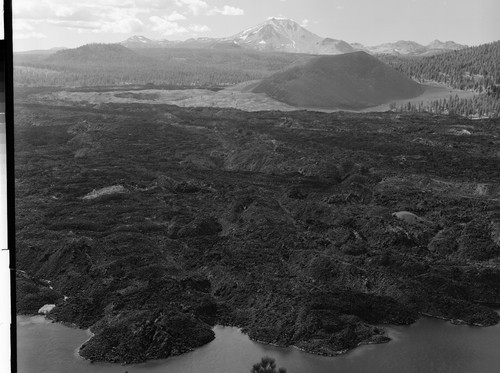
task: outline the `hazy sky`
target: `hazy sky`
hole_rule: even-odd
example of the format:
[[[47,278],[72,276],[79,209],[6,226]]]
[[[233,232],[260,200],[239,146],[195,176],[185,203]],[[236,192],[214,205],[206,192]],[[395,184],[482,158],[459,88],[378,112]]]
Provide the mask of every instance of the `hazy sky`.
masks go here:
[[[450,40],[469,45],[475,45],[500,39],[500,0],[494,0],[78,0],[12,0],[13,10],[14,50],[46,49],[59,46],[74,47],[92,42],[118,42],[137,34],[156,39],[182,40],[192,37],[222,37],[231,35],[262,22],[272,16],[281,16],[293,19],[320,36],[371,45],[400,40],[413,40],[426,45],[436,38],[442,41]]]

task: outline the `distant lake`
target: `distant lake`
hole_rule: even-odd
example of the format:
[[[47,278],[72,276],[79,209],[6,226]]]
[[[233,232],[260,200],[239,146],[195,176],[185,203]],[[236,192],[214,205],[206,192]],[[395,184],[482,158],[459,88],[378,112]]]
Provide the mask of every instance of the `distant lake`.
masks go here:
[[[485,328],[453,325],[444,321],[424,317],[410,326],[394,326],[387,328],[392,341],[386,344],[361,346],[347,354],[337,357],[325,357],[304,353],[292,348],[279,348],[253,342],[237,328],[215,326],[216,340],[190,353],[168,359],[133,365],[121,365],[96,363],[92,364],[77,356],[77,349],[89,336],[88,332],[48,321],[42,316],[29,317],[17,316],[18,350],[18,373],[82,373],[86,372],[99,373],[204,373],[215,372],[248,373],[254,363],[258,362],[263,355],[275,358],[278,366],[286,368],[288,373],[446,373],[500,373],[500,325]]]

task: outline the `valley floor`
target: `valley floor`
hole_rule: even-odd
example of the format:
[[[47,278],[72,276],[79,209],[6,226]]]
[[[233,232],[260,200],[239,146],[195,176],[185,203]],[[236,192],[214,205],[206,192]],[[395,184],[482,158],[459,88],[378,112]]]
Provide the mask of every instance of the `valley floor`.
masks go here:
[[[217,91],[206,89],[188,89],[176,90],[150,89],[146,88],[127,91],[122,89],[118,90],[94,91],[88,89],[82,90],[61,90],[50,92],[35,93],[30,95],[29,102],[48,102],[65,105],[69,103],[74,104],[78,103],[96,105],[107,103],[118,103],[122,104],[135,103],[160,105],[164,104],[175,105],[182,107],[199,107],[232,108],[247,111],[277,110],[282,111],[308,110],[324,112],[331,112],[342,111],[338,109],[313,109],[302,107],[298,108],[273,99],[263,93],[252,93],[246,88],[254,82],[249,82]],[[394,100],[393,103],[398,107],[409,102],[416,104],[422,102],[426,104],[439,99],[446,99],[457,94],[459,98],[469,98],[474,96],[475,92],[457,90],[438,83],[428,83],[424,85],[425,91],[420,95],[411,99]],[[352,112],[384,112],[390,110],[390,103],[359,110],[342,110]]]

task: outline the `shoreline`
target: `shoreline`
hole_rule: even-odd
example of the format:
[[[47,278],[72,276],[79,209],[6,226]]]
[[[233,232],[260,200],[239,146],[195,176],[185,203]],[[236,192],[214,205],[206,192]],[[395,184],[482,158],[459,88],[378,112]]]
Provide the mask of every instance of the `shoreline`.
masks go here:
[[[328,357],[335,357],[345,355],[354,351],[359,347],[370,345],[387,344],[394,340],[388,334],[386,329],[384,335],[385,338],[378,341],[370,341],[360,342],[353,348],[335,351],[330,353],[324,352],[313,351],[306,348],[295,345],[282,345],[270,342],[269,343],[261,340],[252,339],[248,334],[242,331],[242,327],[235,325],[229,325],[217,324],[212,327],[213,330],[218,327],[225,328],[234,328],[247,337],[251,342],[283,349],[287,349],[292,348],[303,353],[319,356]],[[80,355],[81,348],[95,335],[90,329],[81,329],[75,323],[62,322],[56,321],[42,314],[31,315],[27,314],[17,314],[16,317],[25,317],[29,319],[38,318],[42,319],[48,324],[57,323],[69,328],[82,330],[87,334],[88,338],[73,350],[77,358],[90,364],[97,363],[119,365],[124,366],[128,365],[141,364],[161,360],[167,360],[171,358],[184,355],[184,353],[179,355],[173,355],[167,358],[157,359],[149,359],[142,362],[129,364],[124,362],[100,361],[93,361]],[[421,319],[426,318],[436,319],[451,323],[453,325],[466,325],[478,327],[489,327],[484,325],[467,323],[463,320],[447,318],[430,314],[425,312],[419,312],[420,317],[413,323],[403,326],[409,326]],[[401,326],[403,325],[384,324],[382,327]],[[196,351],[194,349],[188,352]]]
[[[439,316],[430,314],[425,312],[420,312],[418,313],[424,317],[438,319],[449,322],[453,325],[458,325],[456,326],[464,325],[478,327],[482,327],[484,328],[494,326],[498,324],[499,322],[496,323],[492,325],[488,325],[476,323],[470,323],[460,319],[447,318],[443,316]]]

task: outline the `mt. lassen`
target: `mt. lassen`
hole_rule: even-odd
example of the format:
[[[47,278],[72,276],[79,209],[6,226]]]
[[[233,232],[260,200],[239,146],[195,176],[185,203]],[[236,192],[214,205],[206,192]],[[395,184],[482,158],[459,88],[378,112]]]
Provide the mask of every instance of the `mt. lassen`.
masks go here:
[[[282,18],[271,18],[266,21],[254,27],[248,29],[226,38],[205,38],[189,39],[185,41],[154,40],[141,36],[134,36],[120,43],[125,46],[131,48],[151,48],[168,47],[191,48],[240,48],[264,51],[275,51],[296,53],[319,54],[341,54],[355,51],[355,49],[345,41],[328,38],[323,38],[309,31],[293,20]]]
[[[241,32],[227,39],[245,48],[267,51],[278,51],[298,53],[319,54],[339,54],[353,52],[354,48],[344,41],[328,38],[323,38],[309,31],[293,20],[281,18],[271,18],[266,21],[256,26]]]

